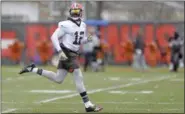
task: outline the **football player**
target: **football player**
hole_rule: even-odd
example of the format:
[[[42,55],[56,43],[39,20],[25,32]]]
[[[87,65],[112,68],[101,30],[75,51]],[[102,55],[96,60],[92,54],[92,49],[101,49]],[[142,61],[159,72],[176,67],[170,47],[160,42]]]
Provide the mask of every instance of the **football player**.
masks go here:
[[[170,38],[169,39],[169,45],[171,49],[171,60],[170,67],[170,71],[175,72],[177,72],[179,67],[179,62],[182,58],[182,52],[181,54],[182,50],[182,49],[184,42],[182,38],[181,39],[178,32],[174,32],[174,36]]]
[[[78,64],[77,58],[79,54],[79,49],[81,44],[86,43],[91,41],[91,36],[86,37],[86,25],[82,20],[82,13],[83,9],[81,4],[77,3],[73,3],[71,6],[69,11],[70,15],[67,20],[59,22],[58,27],[55,31],[51,37],[52,42],[58,53],[60,59],[58,65],[58,69],[56,73],[54,72],[38,68],[33,63],[23,68],[20,72],[20,74],[31,72],[36,73],[44,77],[48,78],[48,79],[57,83],[62,83],[64,80],[68,72],[73,73],[76,86],[77,90],[82,98],[82,99],[84,103],[86,112],[97,112],[102,110],[103,108],[96,106],[92,104],[88,97],[86,90],[84,86],[83,77],[82,73],[79,67],[79,62]]]

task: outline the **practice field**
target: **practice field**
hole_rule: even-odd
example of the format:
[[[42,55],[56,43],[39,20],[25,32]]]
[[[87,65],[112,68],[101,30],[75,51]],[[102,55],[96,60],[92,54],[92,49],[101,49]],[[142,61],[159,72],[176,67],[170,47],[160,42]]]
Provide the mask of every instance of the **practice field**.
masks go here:
[[[150,69],[144,72],[139,72],[132,70],[134,69],[118,66],[108,66],[105,72],[90,72],[84,73],[84,78],[85,84],[92,102],[101,106],[104,108],[101,112],[104,113],[132,113],[136,112],[141,113],[161,113],[165,112],[172,113],[184,113],[184,70],[182,69],[177,73],[169,72],[167,68],[158,68]],[[12,113],[77,113],[81,113],[85,112],[83,103],[80,97],[76,91],[76,88],[74,83],[72,74],[69,74],[62,84],[56,84],[52,82],[47,79],[40,76],[32,73],[28,73],[23,75],[17,75],[22,66],[2,66],[2,112],[5,113],[11,112]],[[55,67],[49,66],[42,68],[53,70],[51,71],[56,71]]]

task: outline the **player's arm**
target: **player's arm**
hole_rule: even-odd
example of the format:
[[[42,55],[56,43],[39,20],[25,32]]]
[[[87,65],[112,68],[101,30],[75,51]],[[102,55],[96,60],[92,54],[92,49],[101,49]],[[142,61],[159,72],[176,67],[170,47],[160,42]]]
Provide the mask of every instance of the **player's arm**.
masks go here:
[[[59,54],[59,58],[63,60],[66,60],[67,58],[67,57],[63,51],[62,50],[60,46],[59,40],[58,39],[63,36],[64,36],[65,33],[62,27],[58,26],[58,27],[52,35],[51,38],[53,44],[55,48],[58,52]]]
[[[51,38],[51,40],[56,50],[59,52],[62,50],[60,46],[60,44],[58,38],[63,36],[64,34],[65,33],[60,30],[62,28],[58,27],[52,35]]]
[[[86,36],[85,36],[84,40],[82,40],[82,44],[84,44],[92,41],[92,36],[90,35]]]

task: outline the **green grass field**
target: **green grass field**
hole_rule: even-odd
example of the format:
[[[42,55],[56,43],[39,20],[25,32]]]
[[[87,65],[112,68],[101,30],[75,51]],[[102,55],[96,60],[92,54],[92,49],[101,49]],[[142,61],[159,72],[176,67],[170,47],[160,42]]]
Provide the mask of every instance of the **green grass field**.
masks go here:
[[[101,112],[104,113],[135,113],[133,112],[142,113],[162,113],[166,112],[171,113],[184,113],[184,70],[182,69],[177,73],[173,73],[169,72],[167,68],[158,68],[150,69],[144,72],[137,72],[130,68],[117,66],[108,66],[105,72],[88,72],[84,73],[84,79],[87,91],[92,102],[101,106],[104,108]],[[11,112],[12,113],[77,113],[81,113],[85,112],[83,103],[80,97],[76,91],[75,85],[73,82],[73,78],[72,74],[68,74],[67,78],[65,80],[62,84],[56,84],[52,82],[47,79],[32,73],[28,73],[23,75],[17,75],[22,66],[2,66],[2,112],[5,113]],[[55,67],[49,66],[43,67],[44,68],[49,70],[56,71]]]

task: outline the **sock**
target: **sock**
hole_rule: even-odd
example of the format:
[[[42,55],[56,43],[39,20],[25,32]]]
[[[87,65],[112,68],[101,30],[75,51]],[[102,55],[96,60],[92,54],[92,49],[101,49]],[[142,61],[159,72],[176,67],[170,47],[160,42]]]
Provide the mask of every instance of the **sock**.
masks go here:
[[[39,68],[34,68],[30,71],[36,73],[37,73],[38,69]]]
[[[36,73],[38,73],[36,74],[42,75],[43,69],[35,68],[34,68],[30,71]]]
[[[82,93],[80,93],[80,97],[81,96],[86,108],[90,107],[88,106],[92,106],[94,105],[90,102],[87,94],[86,91]]]

